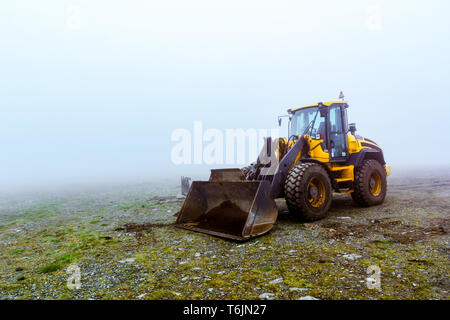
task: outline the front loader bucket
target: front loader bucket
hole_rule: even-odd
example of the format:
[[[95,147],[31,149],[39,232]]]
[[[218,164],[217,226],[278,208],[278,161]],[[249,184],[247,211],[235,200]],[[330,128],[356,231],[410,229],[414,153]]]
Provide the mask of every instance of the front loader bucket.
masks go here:
[[[232,179],[225,181],[218,181],[214,179],[210,179],[210,181],[194,181],[189,192],[176,221],[177,227],[213,235],[230,239],[243,241],[263,234],[269,232],[272,228],[277,218],[278,212],[275,201],[270,198],[270,183],[266,181],[233,181],[236,179]]]

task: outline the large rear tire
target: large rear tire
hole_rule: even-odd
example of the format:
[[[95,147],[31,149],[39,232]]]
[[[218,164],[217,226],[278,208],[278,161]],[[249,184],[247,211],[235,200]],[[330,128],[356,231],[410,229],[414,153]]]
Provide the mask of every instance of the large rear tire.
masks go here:
[[[288,208],[291,213],[306,221],[314,221],[322,219],[326,217],[332,201],[332,188],[329,176],[326,170],[320,164],[312,163],[299,163],[291,169],[285,183],[285,197]]]
[[[387,189],[386,172],[383,166],[377,160],[365,160],[361,166],[357,168],[355,176],[354,187],[354,191],[351,195],[353,200],[358,204],[362,206],[371,206],[378,205],[384,202]]]

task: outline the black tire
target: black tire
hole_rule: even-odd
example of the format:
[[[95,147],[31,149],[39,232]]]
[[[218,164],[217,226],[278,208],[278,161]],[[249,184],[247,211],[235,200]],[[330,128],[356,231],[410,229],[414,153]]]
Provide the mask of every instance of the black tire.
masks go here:
[[[371,206],[378,205],[384,202],[387,190],[386,172],[383,166],[377,160],[365,160],[361,166],[357,168],[355,175],[354,186],[354,191],[351,195],[353,200],[358,204],[362,206]]]
[[[329,176],[326,170],[320,164],[312,163],[299,163],[291,169],[285,183],[285,197],[288,208],[291,213],[306,221],[314,221],[322,219],[326,217],[332,201],[332,188]],[[314,187],[317,189],[314,193]]]

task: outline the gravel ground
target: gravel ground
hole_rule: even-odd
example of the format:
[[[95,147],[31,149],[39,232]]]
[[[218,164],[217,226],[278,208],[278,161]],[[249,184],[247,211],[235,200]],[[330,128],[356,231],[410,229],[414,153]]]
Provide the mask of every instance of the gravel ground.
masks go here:
[[[279,200],[279,218],[271,233],[244,243],[239,243],[175,228],[173,224],[183,201],[175,198],[178,191],[177,182],[169,181],[79,192],[12,196],[0,200],[0,299],[313,299],[449,299],[449,271],[450,171],[437,173],[416,172],[413,179],[407,174],[389,178],[388,196],[384,204],[376,207],[364,208],[357,207],[348,195],[335,195],[329,217],[314,223],[302,223],[288,214],[284,201]],[[69,290],[67,282],[72,273],[67,272],[68,266],[79,266],[81,288]],[[380,268],[380,289],[367,287],[368,269]]]

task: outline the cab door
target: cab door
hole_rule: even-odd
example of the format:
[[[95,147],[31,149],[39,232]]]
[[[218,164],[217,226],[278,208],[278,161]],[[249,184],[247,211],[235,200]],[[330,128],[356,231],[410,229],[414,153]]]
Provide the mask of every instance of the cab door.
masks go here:
[[[328,148],[330,156],[330,161],[338,162],[341,161],[346,161],[349,155],[348,150],[347,129],[345,113],[346,111],[345,106],[339,104],[335,104],[329,107],[328,119],[329,119],[327,128],[328,134],[327,133],[328,141]]]

